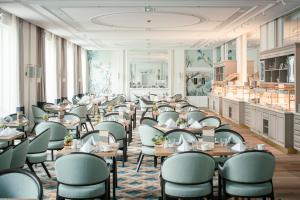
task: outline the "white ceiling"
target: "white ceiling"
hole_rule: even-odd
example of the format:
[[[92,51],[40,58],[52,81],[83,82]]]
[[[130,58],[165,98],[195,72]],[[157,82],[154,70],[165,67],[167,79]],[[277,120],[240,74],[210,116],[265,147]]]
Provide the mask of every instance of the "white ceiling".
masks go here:
[[[259,26],[300,6],[300,0],[183,0],[0,0],[0,8],[12,13],[27,20],[88,49],[106,49],[123,48],[127,49],[146,48],[160,49],[175,48],[196,48],[214,46],[228,40],[250,31],[257,30]]]

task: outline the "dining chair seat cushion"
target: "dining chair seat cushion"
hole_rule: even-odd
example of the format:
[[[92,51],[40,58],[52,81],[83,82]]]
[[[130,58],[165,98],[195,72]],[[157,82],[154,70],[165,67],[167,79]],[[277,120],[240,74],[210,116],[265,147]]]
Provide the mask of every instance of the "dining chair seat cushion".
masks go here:
[[[48,145],[48,149],[51,150],[63,149],[64,147],[64,141],[50,141]]]
[[[148,155],[155,155],[155,152],[154,147],[142,146],[142,153]]]
[[[272,186],[270,182],[258,184],[243,184],[226,181],[226,191],[229,195],[230,194],[237,196],[253,196],[251,197],[257,196],[261,196],[269,194],[272,192]]]
[[[207,183],[195,185],[186,185],[176,184],[168,182],[166,182],[165,187],[165,193],[168,195],[178,197],[199,197],[208,195],[212,192],[211,190],[212,188],[210,183]]]
[[[0,149],[8,147],[8,142],[4,141],[0,141]]]
[[[105,183],[100,183],[100,184],[85,186],[71,186],[63,184],[59,184],[59,189],[58,187],[59,195],[66,198],[74,198],[78,199],[83,198],[93,198],[101,196],[104,194],[105,194]]]
[[[30,163],[37,163],[44,162],[47,158],[47,152],[41,152],[43,153],[28,154],[27,153],[27,158]]]

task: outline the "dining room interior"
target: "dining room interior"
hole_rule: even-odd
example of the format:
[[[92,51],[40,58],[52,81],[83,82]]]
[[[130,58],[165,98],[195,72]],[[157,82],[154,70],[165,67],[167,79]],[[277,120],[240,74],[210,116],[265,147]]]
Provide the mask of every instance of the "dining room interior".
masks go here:
[[[37,199],[41,200],[88,199],[163,199],[247,199],[300,200],[300,0],[93,0],[0,0],[0,199]]]

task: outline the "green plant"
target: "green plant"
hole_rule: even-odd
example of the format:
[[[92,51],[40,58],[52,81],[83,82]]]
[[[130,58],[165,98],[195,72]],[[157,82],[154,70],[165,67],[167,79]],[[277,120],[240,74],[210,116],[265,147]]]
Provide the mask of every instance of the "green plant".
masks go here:
[[[156,145],[161,145],[166,139],[164,136],[160,135],[155,135],[154,139],[153,137],[152,140],[155,144]]]
[[[64,143],[67,145],[70,145],[71,144],[73,140],[73,136],[69,134],[67,135],[66,135],[64,139]]]
[[[44,114],[42,118],[44,121],[48,121],[49,117],[48,114]]]
[[[178,118],[176,122],[177,126],[180,126],[182,124],[186,124],[187,122],[188,121],[184,118]]]
[[[0,124],[0,128],[4,128],[2,129],[6,128],[5,124],[1,123]]]

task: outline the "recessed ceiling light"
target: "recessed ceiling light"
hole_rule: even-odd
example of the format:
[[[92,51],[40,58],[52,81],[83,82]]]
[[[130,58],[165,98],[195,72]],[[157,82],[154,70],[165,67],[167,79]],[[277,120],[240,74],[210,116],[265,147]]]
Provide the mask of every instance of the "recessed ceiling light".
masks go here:
[[[150,6],[146,6],[145,8],[145,12],[154,12],[155,9],[154,8]]]

